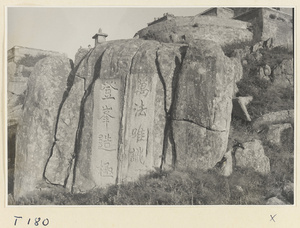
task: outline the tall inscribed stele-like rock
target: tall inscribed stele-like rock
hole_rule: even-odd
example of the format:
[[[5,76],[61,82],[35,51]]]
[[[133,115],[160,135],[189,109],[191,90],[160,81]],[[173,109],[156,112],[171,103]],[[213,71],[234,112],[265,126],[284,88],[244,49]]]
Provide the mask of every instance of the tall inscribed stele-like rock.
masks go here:
[[[180,56],[180,45],[164,45],[155,41],[128,40],[109,42],[98,45],[89,57],[88,65],[82,64],[83,71],[79,70],[79,76],[85,78],[86,83],[86,91],[90,91],[81,108],[82,118],[81,137],[78,138],[80,146],[74,172],[75,176],[73,186],[74,192],[86,191],[94,187],[104,187],[108,185],[135,180],[141,175],[160,167],[166,115],[165,110],[165,92],[163,83],[169,88],[168,94],[171,93],[171,79],[174,71],[176,55]],[[160,52],[164,55],[169,69],[162,69],[166,82],[161,83],[162,79],[158,73],[158,58]]]

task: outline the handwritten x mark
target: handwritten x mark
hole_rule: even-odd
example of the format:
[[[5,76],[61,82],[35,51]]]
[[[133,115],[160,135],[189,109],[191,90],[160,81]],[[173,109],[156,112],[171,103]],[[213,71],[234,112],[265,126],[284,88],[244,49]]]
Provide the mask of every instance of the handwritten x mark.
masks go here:
[[[271,219],[270,221],[274,221],[275,223],[275,220],[274,219],[277,214],[273,215],[275,216],[270,215]]]

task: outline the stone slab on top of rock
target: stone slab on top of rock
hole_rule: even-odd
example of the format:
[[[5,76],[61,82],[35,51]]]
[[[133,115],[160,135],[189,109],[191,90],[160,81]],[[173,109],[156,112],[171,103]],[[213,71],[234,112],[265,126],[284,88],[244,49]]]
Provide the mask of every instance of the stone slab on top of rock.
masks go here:
[[[257,131],[260,131],[263,126],[267,125],[283,123],[292,123],[290,124],[294,125],[294,110],[280,110],[282,111],[272,112],[268,113],[261,116],[254,120],[252,124],[253,129]]]
[[[270,172],[270,162],[268,157],[264,154],[264,151],[261,140],[255,140],[248,142],[243,143],[243,145],[244,149],[240,148],[237,149],[235,153],[236,165],[236,166],[248,168],[254,168],[254,170],[263,174],[266,174]]]
[[[233,116],[236,116],[242,119],[247,121],[251,121],[251,118],[248,112],[246,107],[253,99],[252,95],[247,97],[239,97],[233,98],[232,103],[233,101],[233,107],[232,112]]]

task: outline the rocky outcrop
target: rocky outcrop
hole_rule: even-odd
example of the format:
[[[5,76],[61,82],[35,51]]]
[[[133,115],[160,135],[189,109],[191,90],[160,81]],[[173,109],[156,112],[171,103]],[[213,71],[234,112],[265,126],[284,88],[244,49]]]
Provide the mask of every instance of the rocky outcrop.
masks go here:
[[[7,93],[8,98],[7,101],[7,108],[8,126],[17,125],[21,116],[21,109],[25,99],[28,87],[27,83],[32,72],[35,64],[42,59],[48,56],[65,56],[57,52],[48,51],[22,47],[16,46],[8,50],[7,56],[8,60],[7,71],[8,80]]]
[[[68,59],[63,57],[47,57],[37,63],[28,81],[28,91],[26,99],[23,105],[22,116],[20,120],[16,140],[15,176],[14,185],[14,194],[17,198],[31,191],[37,190],[42,182],[44,182],[43,177],[45,167],[52,145],[54,133],[56,130],[57,117],[60,103],[65,91],[71,69],[70,63]]]
[[[211,168],[222,158],[226,151],[228,137],[231,118],[232,102],[232,94],[234,93],[235,77],[240,74],[242,70],[239,64],[240,68],[236,67],[235,62],[224,55],[219,47],[214,42],[204,41],[200,41],[189,45],[182,67],[178,84],[177,96],[175,102],[173,127],[175,144],[176,146],[178,165],[196,167],[204,169]]]
[[[238,117],[242,119],[247,121],[251,121],[251,118],[248,112],[246,107],[253,99],[252,95],[247,97],[239,97],[233,98],[232,102],[233,104],[232,114],[233,116]]]
[[[25,101],[23,115],[24,121],[17,138],[18,170],[16,177],[15,197],[18,197],[39,187],[39,181],[68,188],[73,192],[84,192],[96,187],[103,187],[112,184],[136,180],[140,176],[155,168],[163,168],[183,166],[205,169],[212,167],[225,155],[231,117],[232,97],[237,76],[241,74],[241,66],[236,60],[226,57],[216,43],[208,41],[199,41],[188,44],[163,44],[156,41],[144,41],[140,39],[104,42],[77,58],[76,64],[72,71],[66,59],[46,59],[35,67],[33,77],[29,79],[32,88]],[[24,177],[23,173],[35,173],[30,177]],[[33,170],[34,162],[38,165]]]
[[[263,67],[259,67],[258,73],[258,77],[263,80],[270,81],[271,70],[270,66],[266,65]],[[262,54],[261,57],[259,58],[262,58]]]
[[[289,203],[293,204],[294,202],[294,183],[290,182],[286,182],[288,183],[285,183],[282,189],[282,196],[283,196],[287,199]]]
[[[273,82],[275,86],[280,87],[284,87],[293,88],[294,86],[294,70],[293,59],[284,59],[278,66],[277,65],[273,71]]]
[[[272,144],[275,145],[280,146],[282,145],[282,141],[281,140],[282,134],[285,130],[290,129],[292,132],[292,125],[290,123],[286,123],[284,124],[277,124],[271,125],[268,127],[268,131],[266,136],[266,140]]]
[[[285,205],[288,203],[285,203],[285,202],[281,200],[276,197],[271,197],[273,198],[268,199],[266,203],[266,205]]]
[[[229,176],[231,175],[233,170],[233,166],[232,151],[231,150],[227,151],[224,155],[224,158],[225,162],[223,164],[221,168],[221,172],[220,173],[224,176]],[[239,187],[241,188],[240,185]]]
[[[254,168],[254,170],[263,174],[266,174],[270,172],[270,162],[268,157],[264,154],[264,150],[262,144],[260,140],[252,140],[254,141],[243,143],[243,145],[244,149],[240,148],[238,148],[235,152],[236,166],[250,168]]]
[[[68,93],[68,97],[61,101],[61,105],[59,107],[59,113],[58,113],[56,126],[53,143],[50,149],[50,153],[46,164],[45,165],[45,172],[44,174],[47,181],[53,184],[58,184],[64,186],[66,186],[68,178],[70,174],[72,167],[72,162],[75,144],[74,141],[76,135],[76,131],[79,119],[79,112],[81,100],[84,92],[84,80],[78,77],[74,77],[74,84],[71,89]]]
[[[201,16],[198,15],[193,17],[175,17],[149,26],[141,30],[137,33],[140,39],[151,40],[157,40],[161,42],[170,43],[190,43],[196,40],[208,40],[213,41],[217,43],[222,46],[248,41],[252,40],[253,36],[252,32],[249,31],[250,23],[235,20],[231,19],[220,18],[213,16]]]
[[[253,122],[252,126],[254,130],[259,131],[264,127],[268,125],[283,123],[292,123],[290,124],[294,125],[294,110],[283,110],[281,111],[273,112],[265,114],[258,118],[254,121]]]

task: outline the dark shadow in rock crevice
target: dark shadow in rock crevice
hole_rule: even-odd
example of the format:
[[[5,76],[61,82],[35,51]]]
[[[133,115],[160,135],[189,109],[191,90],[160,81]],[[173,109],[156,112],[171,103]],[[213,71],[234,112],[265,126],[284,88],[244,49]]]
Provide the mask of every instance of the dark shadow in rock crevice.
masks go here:
[[[53,151],[56,144],[57,139],[56,135],[57,135],[59,119],[60,117],[61,111],[65,102],[66,101],[73,86],[76,74],[78,70],[81,63],[89,53],[87,53],[74,68],[74,64],[72,60],[68,60],[70,61],[71,71],[68,76],[67,81],[67,87],[63,95],[62,100],[59,106],[58,111],[56,118],[56,120],[54,132],[54,140],[50,149],[50,153],[45,165],[43,173],[43,179],[48,183],[54,185],[62,185],[53,183],[46,177],[46,173],[47,167],[51,158],[53,155]]]
[[[73,169],[73,177],[72,182],[71,193],[73,193],[74,189],[73,190],[76,178],[76,170],[78,163],[78,159],[81,147],[82,131],[82,130],[84,126],[84,118],[85,116],[84,109],[87,99],[91,93],[96,80],[100,77],[100,71],[103,57],[107,49],[105,49],[102,53],[100,57],[98,59],[94,67],[94,73],[92,81],[86,90],[81,101],[80,108],[80,112],[78,126],[76,133],[74,151],[73,160],[74,164]],[[65,186],[63,187],[66,187],[68,181],[69,175],[68,175],[65,181]]]
[[[172,124],[173,118],[173,113],[176,106],[176,103],[178,91],[179,76],[182,68],[183,61],[185,57],[187,49],[187,47],[185,46],[180,48],[181,56],[181,61],[176,55],[175,60],[175,67],[172,80],[172,89],[171,104],[169,110],[167,110],[166,103],[167,96],[166,93],[166,84],[162,75],[160,68],[160,64],[158,58],[158,52],[159,48],[156,52],[156,57],[155,61],[157,69],[158,74],[164,90],[164,108],[166,115],[165,117],[166,119],[164,131],[163,147],[162,152],[162,156],[160,168],[162,170],[163,165],[166,163],[166,155],[168,148],[170,142],[172,149],[172,166],[175,170],[177,159],[176,146],[173,133],[173,128]]]

